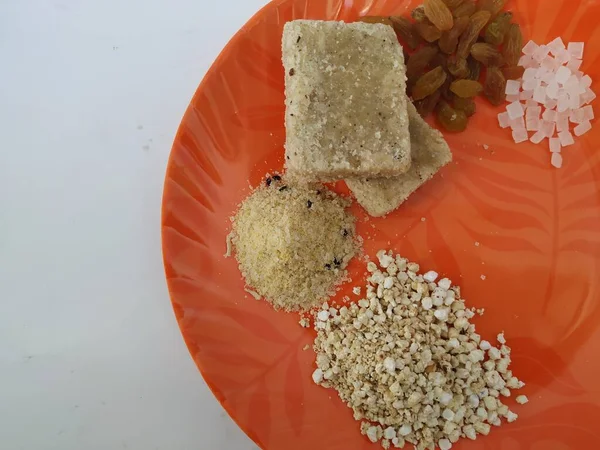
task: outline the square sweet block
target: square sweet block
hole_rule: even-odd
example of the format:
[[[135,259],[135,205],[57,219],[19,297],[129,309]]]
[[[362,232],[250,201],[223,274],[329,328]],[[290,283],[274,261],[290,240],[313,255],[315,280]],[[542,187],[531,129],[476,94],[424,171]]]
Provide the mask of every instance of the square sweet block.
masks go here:
[[[405,65],[402,49],[392,28],[384,24],[351,23],[303,20],[288,22],[284,28],[282,44],[286,100],[286,167],[289,176],[307,181],[329,181],[349,177],[396,176],[406,172],[410,166],[410,139],[408,129]]]

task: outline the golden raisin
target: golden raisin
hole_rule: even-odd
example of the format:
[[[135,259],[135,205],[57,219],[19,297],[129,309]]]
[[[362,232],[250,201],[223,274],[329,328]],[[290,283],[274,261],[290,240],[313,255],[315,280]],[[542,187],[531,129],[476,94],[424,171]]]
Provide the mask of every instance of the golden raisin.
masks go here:
[[[414,104],[416,109],[421,116],[425,118],[433,112],[440,99],[441,95],[440,88],[432,94],[428,96],[421,100],[415,102]]]
[[[465,98],[457,97],[454,101],[454,108],[462,111],[469,117],[475,114],[476,110],[476,106],[475,101],[471,98]]]
[[[441,66],[446,72],[447,70],[447,60],[446,56],[440,53],[437,53],[432,59],[429,65],[430,68],[435,68],[439,66]]]
[[[459,97],[464,98],[470,98],[474,97],[480,93],[484,89],[479,82],[472,80],[461,79],[463,80],[455,80],[451,85],[449,89]]]
[[[470,71],[468,78],[472,80],[478,81],[480,77],[481,68],[481,64],[471,56],[467,59],[467,64],[469,68],[469,73]]]
[[[489,20],[491,16],[490,12],[486,11],[478,11],[471,16],[467,28],[461,36],[458,44],[457,53],[458,57],[467,58],[471,47],[476,41],[479,34]]]
[[[438,51],[437,46],[426,45],[414,53],[408,58],[406,66],[406,75],[408,80],[407,83],[409,86],[413,85],[424,71]]]
[[[475,43],[471,48],[470,54],[471,52],[472,57],[487,67],[490,66],[494,66],[498,67],[504,65],[504,58],[500,52],[493,46],[489,44],[485,43]]]
[[[453,16],[456,18],[465,16],[469,17],[476,12],[477,8],[476,3],[472,0],[467,0],[461,4],[455,9],[453,11]]]
[[[443,69],[443,68],[439,66],[421,76],[416,82],[412,91],[412,96],[414,100],[420,100],[434,93],[439,87],[443,85],[447,77],[447,75]]]
[[[430,21],[441,31],[448,31],[453,27],[454,23],[453,16],[448,7],[443,0],[425,0],[423,2],[425,14]]]
[[[516,80],[522,77],[524,73],[525,69],[524,67],[520,66],[509,66],[511,67],[506,67],[502,68],[502,72],[504,76],[507,80]]]
[[[425,12],[424,9],[424,5],[420,5],[413,9],[411,13],[411,17],[417,22],[422,22],[426,20]]]
[[[505,93],[506,85],[506,79],[498,67],[487,67],[486,76],[483,88],[484,88],[484,93],[486,97],[493,105],[497,106],[503,103],[506,97]]]
[[[468,78],[470,74],[470,71],[466,60],[453,55],[453,56],[448,57],[447,69],[455,78],[460,79]]]
[[[443,32],[438,43],[439,46],[442,51],[447,54],[452,54],[456,49],[460,35],[464,32],[469,23],[469,18],[465,16],[456,19],[453,28],[449,31]]]
[[[485,41],[490,44],[497,46],[501,45],[509,28],[512,17],[512,12],[503,12],[496,17],[487,27],[485,33]]]
[[[371,23],[379,23],[387,25],[392,26],[392,23],[389,17],[379,16],[363,16],[365,17],[361,17],[357,20],[360,22]]]
[[[400,37],[401,41],[407,45],[414,50],[421,43],[421,39],[415,28],[413,23],[406,18],[401,16],[393,16],[389,18],[395,31],[397,32]]]
[[[462,4],[464,0],[443,0],[450,10],[453,10]]]
[[[489,11],[493,17],[500,12],[504,6],[506,0],[479,0],[479,11]]]
[[[439,101],[437,108],[437,118],[440,123],[446,130],[454,132],[459,132],[465,130],[468,122],[468,118],[464,111],[454,109],[446,101]]]
[[[519,61],[523,45],[522,43],[523,39],[520,27],[518,24],[511,24],[507,33],[504,44],[503,51],[504,58],[508,66],[515,66]]]
[[[436,26],[426,21],[418,23],[417,22],[414,26],[418,34],[426,41],[430,43],[437,41],[441,36],[441,32]]]

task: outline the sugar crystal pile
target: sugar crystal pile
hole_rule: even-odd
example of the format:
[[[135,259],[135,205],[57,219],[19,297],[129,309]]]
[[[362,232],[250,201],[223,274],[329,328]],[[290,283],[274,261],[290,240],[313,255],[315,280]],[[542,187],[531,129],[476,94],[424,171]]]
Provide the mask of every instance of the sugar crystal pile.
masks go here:
[[[503,128],[511,127],[513,140],[517,143],[528,141],[538,144],[547,139],[551,155],[551,165],[559,169],[562,165],[561,149],[575,143],[573,135],[580,136],[591,130],[591,122],[594,118],[593,107],[589,104],[597,97],[591,88],[592,79],[580,70],[584,51],[584,42],[570,42],[567,47],[559,36],[547,45],[539,45],[530,40],[523,48],[523,54],[518,63],[525,69],[522,78],[518,80],[508,80],[506,86],[506,99],[510,102],[506,107],[506,111],[498,115],[499,124]]]

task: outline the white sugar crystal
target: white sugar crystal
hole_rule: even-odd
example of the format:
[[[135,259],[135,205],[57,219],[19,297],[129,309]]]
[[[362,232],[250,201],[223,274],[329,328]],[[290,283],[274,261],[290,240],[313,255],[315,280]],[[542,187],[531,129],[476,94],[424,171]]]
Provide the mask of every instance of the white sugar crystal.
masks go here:
[[[510,95],[519,94],[521,84],[519,81],[515,80],[508,80],[506,84],[505,93],[505,94]]]
[[[528,135],[527,130],[523,129],[521,130],[513,130],[512,132],[512,136],[515,143],[520,143],[528,140]]]
[[[525,55],[521,56],[518,62],[518,65],[523,67],[527,69],[528,68],[532,67],[536,64],[537,64],[535,60],[529,55]]]
[[[570,42],[567,47],[568,51],[571,55],[574,58],[581,59],[583,58],[584,48],[584,43],[582,42]]]
[[[534,41],[530,40],[523,48],[522,50],[524,55],[532,55],[538,47],[538,46]]]
[[[557,113],[555,110],[551,109],[546,109],[542,115],[542,118],[547,121],[552,122],[556,122],[557,117]]]
[[[572,73],[570,69],[564,66],[560,66],[556,72],[555,77],[556,81],[560,84],[565,84],[567,80],[568,80]]]
[[[557,82],[553,81],[547,86],[546,91],[546,95],[551,99],[558,99],[559,91],[559,86]]]
[[[562,166],[563,159],[561,154],[559,153],[552,153],[551,158],[551,165],[555,167],[556,168],[561,168]]]
[[[533,95],[533,91],[528,90],[524,90],[519,93],[519,100],[525,101],[526,100],[532,99]]]
[[[503,112],[498,114],[498,121],[501,128],[506,128],[510,126],[510,118],[507,112]]]
[[[560,132],[568,131],[569,129],[569,115],[565,113],[558,113],[557,116],[556,124],[557,130],[560,134]]]
[[[518,118],[510,120],[510,126],[512,130],[524,130],[526,129],[524,117],[518,117]]]
[[[578,93],[570,93],[568,94],[569,102],[569,108],[571,109],[575,109],[580,108],[581,104],[580,97]]]
[[[557,106],[557,100],[547,98],[545,103],[544,104],[545,107],[549,109],[555,109]]]
[[[571,60],[571,56],[569,52],[565,49],[559,49],[555,56],[555,60],[558,65],[557,67],[563,64],[567,63]]]
[[[560,66],[560,62],[559,64],[556,59],[549,55],[541,62],[541,67],[547,70],[553,71],[554,70]]]
[[[524,70],[523,77],[522,76],[523,81],[532,80],[536,78],[537,69],[532,67],[530,67]]]
[[[580,100],[581,100],[583,104],[587,104],[591,102],[596,98],[596,94],[589,88],[581,95]]]
[[[580,81],[580,85],[586,87],[584,88],[588,88],[591,86],[592,82],[592,80],[590,76],[588,75],[586,75],[582,77]]]
[[[515,119],[524,115],[523,105],[518,101],[515,101],[506,106],[506,107],[510,120]]]
[[[583,116],[585,120],[589,121],[593,120],[595,116],[594,115],[593,109],[591,105],[588,105],[581,108],[583,112]]]
[[[576,109],[571,111],[569,115],[569,119],[572,123],[579,124],[580,124],[586,121],[585,117],[585,113],[583,109],[582,108],[580,109]]]
[[[582,61],[583,60],[571,58],[573,59],[570,59],[566,66],[572,71],[574,72],[579,70],[582,64]]]
[[[528,108],[536,106],[538,106],[538,104],[535,100],[531,99],[530,99],[526,101],[526,107]]]
[[[546,84],[550,84],[551,82],[556,81],[556,76],[554,71],[546,71],[541,77],[541,82],[542,82]]]
[[[561,145],[560,140],[559,138],[550,138],[549,143],[550,151],[560,153],[561,149]]]
[[[533,91],[540,86],[540,81],[536,79],[528,79],[523,82],[522,86],[523,90],[528,91]]]
[[[559,112],[563,112],[569,109],[569,99],[567,94],[565,93],[559,95],[557,106],[557,111]]]
[[[558,133],[558,137],[560,141],[560,143],[562,147],[566,147],[571,145],[574,144],[574,140],[572,134],[567,130]]]
[[[539,130],[531,136],[530,141],[535,144],[538,144],[546,137],[543,131],[541,130]]]
[[[565,45],[561,37],[557,37],[547,45],[548,48],[553,55],[556,55],[559,50],[561,50],[565,49]]]
[[[540,126],[540,120],[537,118],[527,118],[526,121],[526,127],[527,131],[538,131]]]
[[[574,133],[576,136],[580,136],[588,132],[591,128],[591,122],[590,124],[589,120],[578,125],[574,128]]]
[[[539,103],[544,103],[546,99],[546,90],[543,86],[539,86],[535,88],[533,96],[533,100],[534,100]]]
[[[549,50],[547,46],[545,45],[540,45],[533,53],[532,55],[534,60],[538,62],[540,62],[549,54]]]
[[[554,134],[556,123],[543,120],[542,121],[540,127],[541,131],[544,133],[545,137],[552,138]]]
[[[540,115],[542,111],[542,107],[537,104],[533,105],[535,106],[528,106],[526,110],[526,116],[528,117],[532,117],[539,118]]]

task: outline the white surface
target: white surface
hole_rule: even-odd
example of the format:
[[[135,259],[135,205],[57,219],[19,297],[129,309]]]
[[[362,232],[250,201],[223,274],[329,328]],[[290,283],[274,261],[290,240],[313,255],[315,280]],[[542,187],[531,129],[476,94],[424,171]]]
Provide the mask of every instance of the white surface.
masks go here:
[[[2,0],[0,6],[0,448],[8,450],[217,449],[249,450],[255,447],[225,414],[204,384],[185,347],[171,309],[164,280],[160,246],[160,204],[167,157],[178,123],[201,77],[230,37],[267,0]]]

